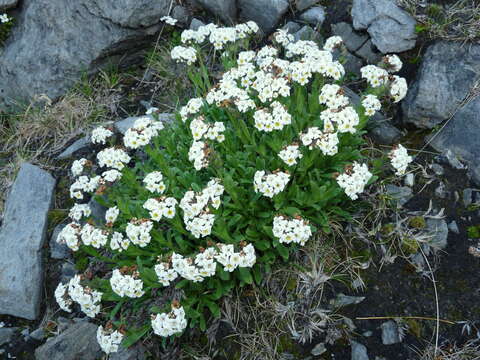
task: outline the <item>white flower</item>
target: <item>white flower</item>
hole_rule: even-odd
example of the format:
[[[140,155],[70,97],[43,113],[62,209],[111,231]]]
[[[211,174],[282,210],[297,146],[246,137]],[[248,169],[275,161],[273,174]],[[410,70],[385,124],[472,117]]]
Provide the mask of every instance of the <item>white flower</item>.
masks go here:
[[[407,94],[408,86],[406,80],[403,78],[395,75],[394,74],[393,79],[390,83],[390,94],[393,98],[395,103],[397,103],[403,99],[406,95]]]
[[[169,16],[162,16],[164,17],[160,18],[160,21],[162,21],[170,25],[174,26],[177,22],[177,20]]]
[[[73,222],[66,225],[60,232],[57,237],[56,241],[61,244],[66,244],[71,250],[76,251],[79,249],[80,242],[80,238],[81,226],[77,223]]]
[[[140,247],[145,247],[150,243],[151,239],[150,231],[151,231],[153,227],[153,223],[148,220],[133,220],[127,225],[126,230],[126,234],[131,243]]]
[[[172,59],[177,61],[178,62],[185,62],[189,65],[191,65],[196,62],[197,57],[196,50],[192,47],[175,46],[171,51],[171,57]]]
[[[157,275],[159,282],[164,286],[169,286],[172,281],[173,281],[179,276],[177,272],[166,263],[162,263],[155,265],[155,271]]]
[[[109,330],[104,329],[103,326],[99,326],[97,330],[97,341],[103,351],[107,354],[113,353],[117,352],[122,341],[124,336],[123,334],[116,330],[115,331]]]
[[[350,100],[344,95],[344,91],[339,85],[333,84],[327,84],[323,86],[323,87],[319,96],[319,102],[326,105],[329,109],[335,110],[348,105]]]
[[[150,143],[153,137],[157,136],[159,131],[165,127],[161,121],[155,120],[152,116],[148,115],[149,116],[144,116],[137,119],[132,127],[127,130],[124,136],[124,145],[128,148],[133,149],[137,149]]]
[[[290,145],[285,147],[284,149],[280,151],[278,155],[288,166],[292,166],[297,164],[297,160],[303,157],[303,156],[299,149],[299,146],[295,144],[296,145]]]
[[[80,282],[81,280],[80,275],[76,275],[68,282],[68,294],[73,302],[80,304],[81,310],[89,317],[95,317],[100,311],[100,303],[103,293],[81,285]]]
[[[263,195],[270,198],[283,191],[288,183],[290,178],[290,174],[283,172],[277,171],[279,172],[268,174],[268,175],[263,171],[256,171],[254,178],[254,188],[255,192],[259,192]]]
[[[170,219],[174,217],[176,212],[175,208],[178,203],[177,200],[172,197],[162,197],[157,199],[149,199],[144,203],[143,207],[150,212],[150,216],[153,221],[160,221],[163,216]]]
[[[102,177],[104,181],[113,182],[117,181],[117,180],[121,179],[122,175],[122,174],[120,171],[113,169],[109,170],[108,170],[102,173]]]
[[[356,200],[358,198],[358,194],[363,192],[365,186],[368,182],[372,176],[372,175],[368,170],[367,164],[359,164],[356,162],[354,162],[353,167],[348,169],[345,173],[342,174],[337,177],[337,182],[339,185],[352,200]]]
[[[382,86],[388,82],[388,77],[389,75],[387,71],[374,65],[368,65],[361,68],[361,72],[362,78],[365,78],[370,85],[371,86],[375,88],[376,87]]]
[[[121,297],[140,298],[144,293],[142,280],[138,278],[140,274],[136,273],[132,275],[122,275],[118,269],[116,269],[112,272],[112,276],[110,280],[110,284],[114,292]]]
[[[378,96],[372,95],[366,95],[364,99],[362,101],[362,105],[365,109],[365,115],[370,116],[374,116],[375,112],[380,110],[381,108],[381,103],[377,97]]]
[[[89,205],[87,204],[76,204],[70,209],[69,216],[72,220],[78,221],[82,219],[83,217],[87,217],[91,215],[91,210]]]
[[[143,181],[143,182],[147,185],[145,186],[147,190],[153,193],[157,193],[162,194],[165,190],[165,185],[163,181],[163,176],[161,172],[159,171],[155,171],[146,175]]]
[[[119,210],[117,206],[116,206],[109,208],[106,212],[105,217],[106,223],[113,224],[116,220],[119,214]]]
[[[127,238],[123,236],[124,235],[118,232],[114,232],[111,237],[110,242],[110,248],[113,250],[117,250],[120,252],[124,251],[124,250],[128,249],[128,248],[130,244],[130,240]]]
[[[118,170],[122,170],[126,164],[130,162],[131,158],[126,152],[121,149],[110,147],[112,148],[107,148],[101,151],[97,155],[98,165],[101,167],[108,167],[113,168]]]
[[[88,162],[88,160],[84,158],[81,158],[81,159],[73,161],[71,168],[71,171],[74,177],[81,175],[84,169],[84,167]]]
[[[342,38],[339,36],[333,36],[326,39],[323,49],[332,52],[335,48],[340,46],[343,42]]]
[[[185,317],[185,312],[183,307],[174,305],[172,303],[172,308],[171,312],[158,314],[152,317],[152,328],[155,334],[162,337],[168,337],[183,332],[187,325],[187,321]]]
[[[321,150],[324,155],[332,156],[337,154],[339,141],[337,133],[327,132],[322,132],[318,127],[312,127],[308,128],[306,132],[302,134],[300,134],[300,138],[304,146],[308,146],[310,150],[311,149],[317,148]],[[327,118],[325,121],[326,122],[330,121]]]
[[[91,138],[92,143],[95,144],[106,144],[106,140],[111,136],[114,135],[112,131],[103,127],[98,127],[92,131]]]
[[[297,243],[303,246],[306,242],[311,237],[312,233],[308,221],[305,220],[299,217],[297,218],[291,219],[284,216],[276,216],[273,221],[273,233],[276,238],[278,238],[280,243]]]
[[[385,66],[390,73],[394,73],[400,71],[403,65],[402,62],[398,56],[394,54],[390,55],[387,55],[382,59]]]
[[[10,22],[11,20],[5,12],[4,14],[0,14],[0,22],[3,24]]]
[[[73,303],[73,302],[69,295],[68,294],[68,285],[66,284],[59,283],[54,293],[55,298],[58,304],[61,309],[67,312],[71,312],[72,311],[71,307]]]
[[[400,144],[394,147],[392,151],[390,152],[389,157],[390,157],[392,166],[396,169],[396,175],[400,176],[404,175],[409,164],[413,161],[412,157],[408,155],[407,150]]]

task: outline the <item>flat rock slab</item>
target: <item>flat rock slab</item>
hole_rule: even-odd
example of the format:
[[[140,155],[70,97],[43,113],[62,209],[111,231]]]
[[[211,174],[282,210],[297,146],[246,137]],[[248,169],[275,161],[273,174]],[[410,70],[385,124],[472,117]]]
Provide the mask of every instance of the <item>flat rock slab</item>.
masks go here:
[[[43,345],[36,349],[35,354],[36,360],[94,360],[100,358],[101,350],[96,338],[97,326],[87,321],[81,321],[72,325],[59,335],[49,340]]]
[[[41,249],[46,238],[47,216],[53,199],[55,184],[55,180],[48,172],[28,163],[24,163],[21,167],[7,200],[3,226],[0,230],[0,314],[7,314],[31,320],[36,319],[39,314],[41,297],[43,292],[43,269]]]
[[[287,11],[290,3],[286,0],[238,0],[237,6],[239,7],[241,20],[250,20],[255,21],[262,30],[267,34],[276,29],[277,25]]]
[[[402,104],[405,122],[411,123],[420,128],[432,128],[451,117],[467,96],[475,84],[480,78],[480,45],[465,44],[458,42],[448,42],[440,41],[430,46],[426,52],[414,83],[410,85],[408,93]]]

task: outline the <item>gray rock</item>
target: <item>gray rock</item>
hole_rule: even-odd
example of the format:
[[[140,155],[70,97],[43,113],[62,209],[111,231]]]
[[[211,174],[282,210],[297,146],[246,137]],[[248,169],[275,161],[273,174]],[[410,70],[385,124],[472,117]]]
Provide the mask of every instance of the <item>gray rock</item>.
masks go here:
[[[294,38],[295,41],[304,40],[308,40],[315,41],[319,43],[322,41],[322,37],[321,37],[320,33],[311,28],[310,26],[306,25],[307,26],[303,26],[300,30],[293,34]]]
[[[370,136],[378,143],[387,145],[395,143],[399,140],[402,135],[402,133],[395,127],[384,116],[381,112],[377,112],[375,115],[370,118],[367,127],[369,131]],[[361,104],[361,98],[353,91],[347,87],[343,87],[345,91],[351,102],[355,105]]]
[[[135,345],[127,349],[123,347],[120,347],[118,352],[114,353],[111,354],[109,358],[111,360],[142,360],[146,359],[145,350],[144,346],[139,345]]]
[[[311,8],[303,13],[299,16],[300,20],[301,20],[311,25],[316,27],[320,27],[323,23],[325,20],[326,15],[325,12],[324,8],[321,6],[317,6]]]
[[[347,52],[347,53],[344,57],[344,62],[343,60],[342,64],[344,67],[346,74],[353,74],[358,77],[359,75],[360,77],[360,70],[363,66],[363,62],[361,59],[354,55],[349,52]]]
[[[473,189],[468,188],[463,190],[463,202],[465,206],[466,207],[468,207],[471,203],[472,205],[473,197]]]
[[[390,345],[401,342],[398,326],[396,322],[391,320],[381,324],[381,329],[382,333],[381,335],[382,339],[382,343],[385,345]]]
[[[291,34],[293,34],[298,31],[300,30],[301,26],[297,23],[293,21],[290,21],[288,22],[281,28]]]
[[[442,166],[438,164],[434,163],[430,165],[430,167],[434,172],[437,176],[441,176],[444,175],[445,172]]]
[[[96,336],[97,326],[87,321],[83,321],[70,325],[65,331],[48,341],[43,345],[36,349],[35,354],[36,360],[74,360],[78,359],[87,360],[94,360],[100,358],[101,352],[100,346],[96,340]]]
[[[212,13],[220,18],[224,23],[228,24],[232,24],[235,20],[237,11],[236,7],[235,0],[196,0],[200,5]]]
[[[355,55],[363,59],[367,62],[371,64],[375,64],[379,62],[381,60],[382,56],[374,49],[372,41],[369,39],[358,49],[356,50]]]
[[[319,356],[326,352],[327,350],[324,343],[319,343],[311,350],[311,354],[314,356]]]
[[[366,297],[353,296],[349,296],[342,293],[338,293],[340,294],[337,294],[336,298],[331,300],[330,303],[333,307],[337,308],[338,307],[342,307],[350,305],[355,305],[361,303],[365,298]]]
[[[476,184],[480,185],[480,118],[478,115],[480,112],[480,96],[476,98],[456,112],[454,116],[431,140],[431,146],[439,151],[451,151],[450,158],[454,155],[459,157],[466,162],[473,180]],[[460,162],[454,166],[458,167],[461,166]]]
[[[66,244],[61,244],[56,241],[59,234],[66,224],[60,224],[55,227],[49,242],[50,252],[50,257],[54,259],[64,259],[68,258],[71,254],[71,251]]]
[[[459,234],[460,232],[460,231],[456,222],[457,221],[453,221],[449,223],[448,226],[449,231],[454,232],[452,233]]]
[[[369,330],[370,331],[364,331],[366,332],[362,333],[362,336],[367,337],[371,337],[373,334],[373,332]]]
[[[188,27],[192,30],[198,30],[198,28],[205,25],[202,21],[196,18],[193,18],[190,24],[190,27]]]
[[[386,187],[387,194],[400,206],[402,206],[406,204],[413,196],[412,189],[409,187],[400,187],[395,185],[389,184],[387,184]]]
[[[458,156],[453,153],[451,149],[447,149],[444,153],[443,155],[446,159],[448,164],[453,168],[459,170],[466,168],[458,158]]]
[[[67,329],[72,323],[73,325],[73,321],[70,319],[61,316],[59,317],[58,317],[56,321],[57,325],[57,329],[59,333],[61,333]]]
[[[63,151],[62,153],[57,156],[57,159],[60,160],[71,158],[76,154],[82,151],[88,150],[92,144],[89,137],[85,136],[77,140]]]
[[[435,190],[435,195],[439,198],[444,199],[448,197],[448,193],[446,190],[445,184],[442,182],[441,181],[439,185]]]
[[[107,209],[107,208],[100,204],[93,198],[91,198],[88,204],[91,210],[91,217],[95,222],[95,223],[99,225],[101,224],[105,224],[105,216]]]
[[[171,1],[167,0],[122,0],[116,1],[82,0],[71,1],[65,0],[23,0],[22,10],[16,20],[15,30],[0,56],[0,107],[14,107],[20,102],[38,99],[40,95],[45,95],[51,99],[55,99],[62,95],[77,82],[84,73],[92,74],[102,67],[111,64],[129,65],[141,59],[140,50],[150,46],[161,26],[159,20],[163,15],[167,15]]]
[[[368,36],[365,34],[358,33],[354,31],[353,27],[348,23],[344,22],[341,22],[336,24],[332,24],[332,31],[333,35],[342,37],[345,46],[349,51],[354,53],[362,47],[368,40]]]
[[[123,135],[125,134],[127,130],[133,126],[136,120],[140,118],[141,117],[129,117],[122,120],[116,121],[114,124],[114,128],[115,130]],[[159,114],[158,115],[158,120],[163,122],[166,124],[174,121],[175,119],[175,115],[171,113],[161,113]]]
[[[0,11],[2,11],[13,8],[17,6],[18,0],[0,0]]]
[[[240,18],[243,20],[252,20],[256,22],[263,31],[267,34],[276,29],[277,25],[283,16],[288,11],[289,4],[287,0],[238,0],[237,6],[240,10]]]
[[[177,20],[177,25],[182,27],[186,27],[189,23],[190,13],[184,6],[178,5],[173,8],[172,12],[171,17]]]
[[[75,267],[72,263],[66,262],[65,261],[62,265],[61,274],[61,282],[64,284],[68,282],[75,276],[77,272]]]
[[[374,45],[383,53],[392,53],[401,52],[412,49],[415,46],[416,34],[415,30],[416,22],[414,18],[396,4],[395,0],[354,0],[352,10],[353,25],[356,30],[367,30],[371,37]]]
[[[17,328],[16,327],[12,327],[6,328],[7,327],[3,327],[1,328],[0,329],[0,346],[2,346],[4,344],[9,342],[14,334],[17,330]]]
[[[448,231],[449,231],[447,223],[444,219],[427,219],[426,223],[426,227],[427,231],[431,234],[432,238],[428,242],[429,245],[437,249],[444,249],[447,245]]]
[[[461,43],[440,41],[430,46],[426,52],[415,81],[410,87],[407,95],[402,104],[405,122],[411,123],[420,128],[432,128],[452,116],[475,84],[480,78],[480,45],[469,45]]]
[[[44,329],[41,327],[37,329],[30,333],[29,337],[36,340],[40,341],[44,339],[46,337],[46,333]]]
[[[359,343],[352,340],[351,343],[351,360],[369,360],[367,349],[364,345]]]
[[[35,320],[39,315],[41,298],[43,293],[43,275],[42,248],[46,238],[47,216],[52,203],[55,185],[55,180],[48,172],[28,163],[24,163],[21,167],[13,186],[6,202],[3,226],[0,231],[0,314],[7,314],[31,320]]]
[[[312,6],[318,2],[318,0],[296,0],[295,5],[297,9],[297,10],[302,11]]]
[[[406,174],[404,179],[404,183],[406,186],[413,187],[413,186],[415,182],[415,175],[413,173],[410,173]]]

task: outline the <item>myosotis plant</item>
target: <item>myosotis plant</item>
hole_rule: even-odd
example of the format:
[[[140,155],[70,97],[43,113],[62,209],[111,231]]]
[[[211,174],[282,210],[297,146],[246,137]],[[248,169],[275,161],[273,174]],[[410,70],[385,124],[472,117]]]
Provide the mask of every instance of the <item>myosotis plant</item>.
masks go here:
[[[363,130],[369,118],[388,100],[400,101],[406,94],[406,81],[390,73],[400,69],[401,63],[396,55],[386,56],[380,66],[369,65],[361,70],[368,84],[360,104],[353,106],[341,86],[345,71],[334,55],[343,44],[339,37],[328,38],[323,49],[311,41],[294,41],[291,35],[282,31],[275,32],[273,43],[257,50],[249,49],[250,40],[259,28],[251,22],[229,28],[220,28],[212,24],[182,32],[182,46],[174,47],[171,54],[175,61],[186,63],[186,69],[198,95],[179,110],[176,121],[166,124],[158,121],[158,109],[151,108],[119,139],[111,129],[101,127],[92,132],[92,142],[100,146],[95,159],[76,159],[71,168],[75,180],[70,189],[71,197],[79,201],[70,212],[71,222],[60,233],[58,240],[80,254],[86,254],[104,267],[91,267],[65,284],[59,284],[55,294],[60,307],[70,312],[76,303],[87,316],[107,319],[107,323],[98,329],[98,340],[105,353],[117,351],[119,343],[128,346],[151,331],[165,340],[181,335],[187,326],[205,329],[208,315],[220,316],[219,300],[234,287],[260,282],[277,258],[287,261],[291,253],[312,239],[317,231],[329,232],[329,217],[348,219],[349,209],[367,185],[375,180],[361,152]],[[411,159],[401,146],[390,154],[397,173],[402,176]],[[107,209],[104,219],[93,218],[87,201],[92,197]],[[219,81],[206,64],[220,62],[223,72]],[[211,45],[214,55],[206,56]]]

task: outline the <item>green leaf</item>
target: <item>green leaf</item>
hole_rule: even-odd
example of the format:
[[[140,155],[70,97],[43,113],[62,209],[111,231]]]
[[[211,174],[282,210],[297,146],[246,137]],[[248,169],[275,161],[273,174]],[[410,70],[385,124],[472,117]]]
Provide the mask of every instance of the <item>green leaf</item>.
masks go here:
[[[151,325],[148,321],[148,323],[139,328],[133,329],[128,330],[126,336],[122,342],[122,347],[127,348],[134,344],[148,332],[151,328]]]
[[[239,276],[241,280],[248,284],[252,284],[253,282],[253,278],[251,274],[249,269],[244,267],[239,267],[238,272]]]
[[[288,260],[289,256],[289,249],[282,244],[281,243],[276,246],[276,249],[281,256],[282,256],[284,260]]]

